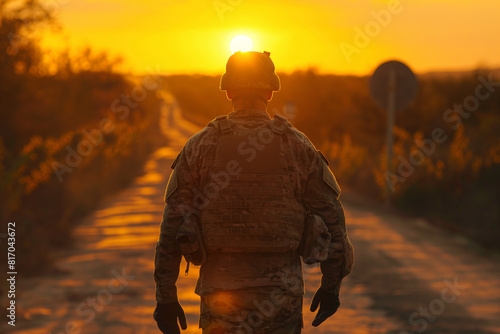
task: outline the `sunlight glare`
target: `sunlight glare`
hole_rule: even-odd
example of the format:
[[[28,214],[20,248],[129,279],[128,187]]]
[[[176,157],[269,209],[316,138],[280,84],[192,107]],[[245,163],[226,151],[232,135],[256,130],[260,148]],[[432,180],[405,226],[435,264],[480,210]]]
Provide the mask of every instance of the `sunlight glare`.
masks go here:
[[[252,40],[248,37],[244,35],[238,35],[231,40],[230,44],[230,48],[233,53],[240,51],[244,52],[253,50],[253,45]]]

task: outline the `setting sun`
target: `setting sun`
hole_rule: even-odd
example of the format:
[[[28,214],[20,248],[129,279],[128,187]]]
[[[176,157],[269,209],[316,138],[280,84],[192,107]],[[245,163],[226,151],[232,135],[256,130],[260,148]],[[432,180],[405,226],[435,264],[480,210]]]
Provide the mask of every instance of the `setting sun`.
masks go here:
[[[236,52],[240,51],[244,52],[253,50],[253,44],[252,40],[248,37],[244,35],[238,35],[231,40],[230,45],[231,52]]]

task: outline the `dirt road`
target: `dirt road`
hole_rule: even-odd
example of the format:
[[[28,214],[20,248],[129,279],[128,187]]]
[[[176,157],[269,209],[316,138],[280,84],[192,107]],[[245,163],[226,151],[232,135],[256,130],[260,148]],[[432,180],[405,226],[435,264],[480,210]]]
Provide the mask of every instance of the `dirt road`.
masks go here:
[[[343,197],[347,217],[348,231],[356,252],[355,270],[345,281],[341,293],[342,305],[337,314],[316,329],[310,326],[314,315],[308,310],[311,296],[319,284],[320,272],[317,266],[305,268],[307,291],[304,304],[305,333],[350,333],[354,334],[395,333],[399,334],[418,333],[500,333],[500,263],[498,259],[484,256],[468,241],[452,236],[420,220],[401,216],[346,193]],[[74,230],[78,243],[74,249],[59,255],[57,262],[60,273],[25,280],[19,275],[18,316],[15,329],[6,325],[6,319],[0,326],[0,330],[24,334],[99,333],[159,333],[151,315],[155,305],[154,297],[153,260],[163,206],[163,194],[170,171],[170,164],[189,136],[196,131],[197,127],[183,120],[174,104],[166,104],[163,115],[163,128],[170,140],[169,145],[156,151],[145,166],[145,174],[135,180],[134,184],[105,203]],[[202,333],[198,328],[199,301],[193,292],[198,272],[192,266],[188,277],[183,275],[184,262],[178,282],[179,297],[187,315],[189,326],[183,333]]]

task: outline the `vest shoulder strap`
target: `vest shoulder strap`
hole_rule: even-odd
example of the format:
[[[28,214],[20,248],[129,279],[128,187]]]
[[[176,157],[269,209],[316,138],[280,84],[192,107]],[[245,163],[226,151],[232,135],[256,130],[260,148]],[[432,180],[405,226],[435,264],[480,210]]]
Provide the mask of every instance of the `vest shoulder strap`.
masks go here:
[[[277,114],[276,113],[270,123],[270,126],[273,132],[280,134],[283,134],[286,130],[287,127],[291,126],[291,125],[286,118],[280,115]]]
[[[227,115],[220,115],[222,116],[218,116],[213,120],[208,124],[210,124],[219,129],[222,133],[226,133],[231,131],[231,124],[227,118]]]

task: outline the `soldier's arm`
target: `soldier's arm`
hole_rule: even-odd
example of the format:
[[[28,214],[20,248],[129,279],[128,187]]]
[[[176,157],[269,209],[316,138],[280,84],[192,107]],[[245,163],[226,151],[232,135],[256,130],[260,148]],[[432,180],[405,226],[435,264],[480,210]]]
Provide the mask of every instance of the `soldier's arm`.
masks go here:
[[[334,176],[328,166],[328,162],[319,151],[313,155],[303,200],[306,207],[313,214],[320,216],[325,222],[332,237],[328,255],[328,259],[320,263],[320,266],[322,274],[321,287],[328,292],[338,294],[340,289],[342,279],[350,273],[352,269],[354,261],[353,247],[348,237],[345,224],[344,208],[339,200],[340,192],[340,188]]]
[[[165,193],[164,199],[166,204],[164,208],[163,216],[160,228],[160,236],[156,246],[154,278],[156,283],[156,300],[160,303],[169,303],[177,301],[177,292],[176,283],[179,273],[179,268],[182,256],[176,240],[176,234],[186,215],[192,213],[193,209],[193,181],[183,150],[178,156],[172,165],[173,170],[170,177]]]

